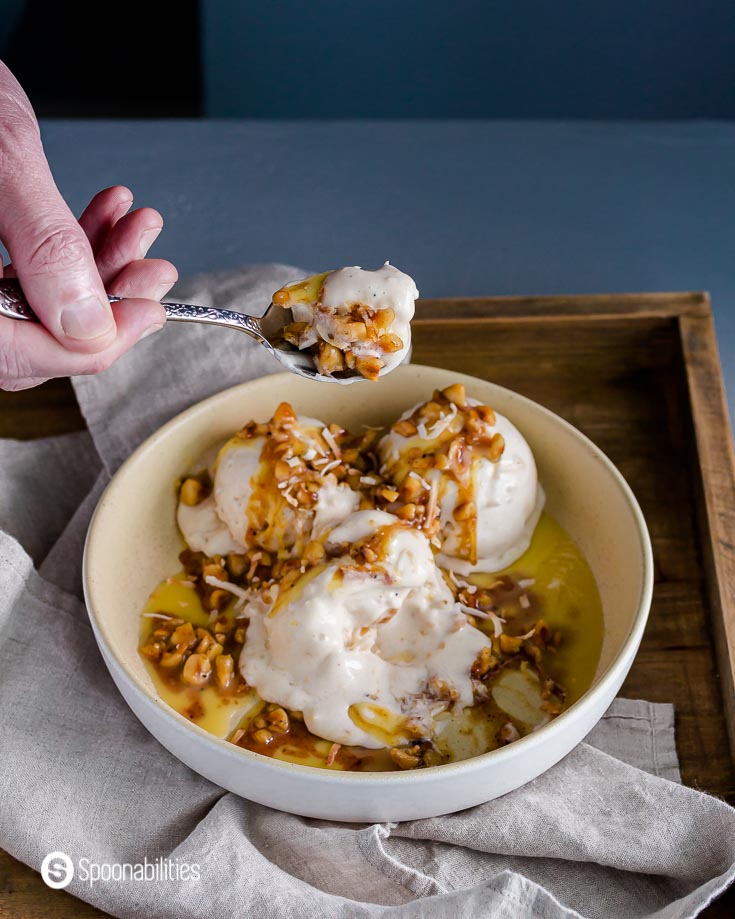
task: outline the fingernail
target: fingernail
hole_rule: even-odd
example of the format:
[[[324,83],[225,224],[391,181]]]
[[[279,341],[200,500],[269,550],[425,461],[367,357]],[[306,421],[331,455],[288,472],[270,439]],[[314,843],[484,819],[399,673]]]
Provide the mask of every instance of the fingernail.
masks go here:
[[[141,235],[139,245],[139,258],[145,258],[146,254],[161,232],[162,227],[147,229]]]
[[[170,291],[173,286],[174,282],[170,282],[166,281],[161,283],[156,289],[153,299],[161,301],[166,294]]]
[[[141,341],[146,338],[158,331],[162,328],[165,323],[161,324],[154,325],[146,329],[141,335],[138,341]]]
[[[121,217],[129,211],[131,207],[133,202],[133,198],[129,197],[119,201],[115,207],[114,215],[116,220]]]
[[[115,324],[108,304],[103,302],[94,297],[89,297],[64,307],[60,317],[60,324],[63,331],[67,336],[80,340],[89,340],[97,338],[112,330]]]

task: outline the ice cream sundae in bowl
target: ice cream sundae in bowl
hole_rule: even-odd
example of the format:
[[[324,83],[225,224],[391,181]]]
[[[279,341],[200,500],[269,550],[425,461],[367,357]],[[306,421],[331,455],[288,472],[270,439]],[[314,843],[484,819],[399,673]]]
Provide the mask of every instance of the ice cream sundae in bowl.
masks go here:
[[[134,712],[165,747],[202,775],[246,798],[307,816],[349,821],[401,820],[452,812],[501,795],[544,772],[580,742],[611,702],[632,662],[645,624],[653,581],[650,546],[640,510],[619,472],[589,440],[543,407],[491,383],[433,367],[400,366],[368,387],[328,387],[282,374],[239,385],[196,405],[161,428],[119,469],[94,514],[86,548],[85,591],[95,634],[112,676]]]

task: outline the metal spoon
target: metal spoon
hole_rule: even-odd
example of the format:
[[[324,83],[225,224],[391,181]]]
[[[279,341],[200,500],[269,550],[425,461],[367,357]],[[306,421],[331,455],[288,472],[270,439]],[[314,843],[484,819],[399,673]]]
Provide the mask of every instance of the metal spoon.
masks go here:
[[[290,310],[271,304],[263,316],[258,318],[229,310],[180,303],[162,302],[168,320],[209,324],[239,330],[259,342],[283,365],[290,371],[306,378],[319,381],[346,384],[365,379],[354,370],[345,370],[329,376],[321,374],[316,367],[313,357],[309,352],[299,350],[283,339],[282,329],[292,321]],[[18,281],[12,278],[0,279],[0,315],[14,319],[40,322],[25,297]],[[118,302],[124,298],[109,296],[110,303]]]

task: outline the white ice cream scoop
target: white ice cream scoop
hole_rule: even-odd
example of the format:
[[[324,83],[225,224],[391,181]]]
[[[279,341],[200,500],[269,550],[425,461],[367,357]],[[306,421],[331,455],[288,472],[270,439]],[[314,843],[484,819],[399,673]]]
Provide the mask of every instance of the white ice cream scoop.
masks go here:
[[[212,555],[244,552],[249,546],[248,531],[251,525],[250,507],[256,475],[261,468],[261,454],[267,438],[261,436],[248,439],[235,437],[228,441],[209,462],[208,469],[213,485],[211,494],[197,505],[189,506],[180,500],[177,513],[178,524],[190,549]],[[320,481],[316,505],[311,511],[289,502],[288,490],[283,488],[283,498],[272,507],[275,516],[270,533],[271,543],[259,546],[268,550],[289,549],[319,536],[326,530],[339,523],[355,510],[359,502],[359,494],[353,491],[344,483],[338,483],[333,475],[326,474]],[[300,439],[313,449],[317,442],[316,433],[324,429],[323,423],[315,419],[301,416],[295,428]]]
[[[504,448],[499,460],[493,461],[482,451],[473,451],[468,484],[461,495],[459,485],[451,470],[434,468],[426,476],[437,490],[441,548],[437,558],[440,565],[463,575],[475,572],[494,572],[506,567],[526,552],[546,499],[538,480],[534,457],[524,437],[508,419],[496,412],[492,421],[483,422],[489,437],[497,433],[503,437]],[[389,478],[405,475],[409,454],[414,450],[429,455],[440,448],[437,432],[460,431],[463,416],[454,409],[427,430],[425,425],[419,425],[415,434],[406,437],[392,429],[379,443],[380,457]],[[454,519],[459,502],[470,500],[476,509],[472,521]],[[474,526],[473,543],[476,557],[474,561],[467,556],[467,525]],[[401,420],[413,416],[416,406],[401,415]],[[481,405],[477,400],[467,399],[468,406]]]

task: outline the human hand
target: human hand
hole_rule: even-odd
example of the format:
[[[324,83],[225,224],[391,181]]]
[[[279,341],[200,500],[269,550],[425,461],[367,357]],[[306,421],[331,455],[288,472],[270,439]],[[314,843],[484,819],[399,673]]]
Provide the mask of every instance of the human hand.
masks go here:
[[[21,390],[38,384],[51,377],[96,373],[107,368],[141,338],[161,328],[166,318],[159,301],[177,280],[176,268],[167,261],[144,258],[164,224],[159,212],[147,207],[130,212],[132,193],[121,185],[106,189],[95,196],[77,222],[56,187],[43,151],[37,122],[25,93],[7,68],[0,61],[0,240],[7,248],[13,264],[0,269],[0,276],[17,276],[42,325],[0,317],[0,389]],[[107,294],[129,298],[110,307]]]

